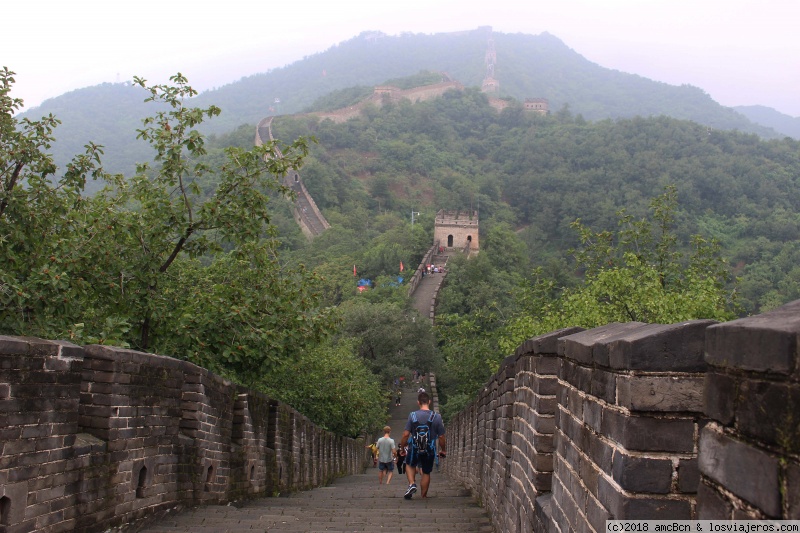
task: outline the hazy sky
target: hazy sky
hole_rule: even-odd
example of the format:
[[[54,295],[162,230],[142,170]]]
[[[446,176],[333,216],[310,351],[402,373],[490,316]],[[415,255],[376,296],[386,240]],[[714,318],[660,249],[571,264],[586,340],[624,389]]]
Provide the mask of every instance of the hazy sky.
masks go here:
[[[12,95],[24,99],[27,109],[68,91],[104,82],[126,81],[137,75],[154,82],[165,82],[169,75],[182,71],[196,89],[204,90],[230,83],[244,76],[280,67],[372,29],[395,35],[403,32],[432,33],[468,30],[487,25],[502,33],[553,34],[586,58],[603,66],[676,85],[689,84],[702,88],[724,106],[763,104],[793,116],[800,116],[800,0],[422,0],[382,1],[346,0],[264,1],[90,0],[5,0],[0,64],[17,73]]]

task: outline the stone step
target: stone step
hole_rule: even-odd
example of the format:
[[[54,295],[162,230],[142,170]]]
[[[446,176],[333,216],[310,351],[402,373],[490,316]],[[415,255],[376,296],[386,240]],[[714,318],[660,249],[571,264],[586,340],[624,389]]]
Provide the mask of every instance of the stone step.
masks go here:
[[[311,532],[374,532],[382,530],[404,532],[476,532],[489,533],[493,531],[488,517],[466,490],[442,475],[433,474],[428,498],[422,499],[418,494],[410,500],[404,500],[405,479],[394,479],[397,483],[378,485],[376,468],[366,473],[337,479],[332,485],[294,494],[287,497],[265,498],[245,502],[241,505],[211,506],[198,507],[164,518],[144,529],[141,533],[230,533],[262,531]]]

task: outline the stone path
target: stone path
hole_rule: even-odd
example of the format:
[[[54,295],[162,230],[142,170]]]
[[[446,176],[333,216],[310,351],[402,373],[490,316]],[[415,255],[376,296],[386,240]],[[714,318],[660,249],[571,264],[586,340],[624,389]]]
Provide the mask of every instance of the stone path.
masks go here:
[[[422,317],[429,319],[433,296],[440,287],[446,275],[440,273],[428,275],[422,278],[412,296],[412,306],[417,309]],[[443,255],[436,255],[433,259],[435,264],[441,266],[446,265],[448,257]]]
[[[142,530],[142,533],[168,533],[189,532],[193,533],[284,532],[354,532],[372,533],[381,531],[404,532],[478,532],[489,533],[493,531],[487,514],[461,485],[451,481],[443,473],[433,472],[428,498],[421,499],[418,492],[410,501],[403,498],[407,484],[406,477],[395,472],[390,484],[378,485],[378,468],[367,468],[367,473],[339,478],[331,485],[283,497],[252,500],[236,506],[210,506],[200,507],[162,518],[158,522]],[[403,389],[400,407],[391,406],[389,424],[392,428],[392,437],[399,443],[408,414],[416,405],[416,392],[418,385],[410,384]]]

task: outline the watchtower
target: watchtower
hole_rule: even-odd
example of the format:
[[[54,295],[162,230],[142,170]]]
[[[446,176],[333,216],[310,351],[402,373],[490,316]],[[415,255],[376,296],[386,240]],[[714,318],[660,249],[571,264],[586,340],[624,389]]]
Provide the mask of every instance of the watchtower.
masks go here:
[[[477,253],[479,249],[479,235],[478,212],[470,210],[459,211],[455,210],[439,210],[436,215],[434,229],[434,243],[439,242],[439,246],[447,250],[454,251],[468,250],[468,253]]]

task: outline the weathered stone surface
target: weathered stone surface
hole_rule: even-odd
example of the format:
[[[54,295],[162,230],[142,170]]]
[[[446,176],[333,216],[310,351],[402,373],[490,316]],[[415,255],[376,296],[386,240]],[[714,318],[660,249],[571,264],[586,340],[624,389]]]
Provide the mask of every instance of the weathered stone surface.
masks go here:
[[[662,497],[634,497],[626,494],[604,477],[601,477],[598,482],[598,499],[603,507],[607,509],[614,519],[635,520],[651,519],[658,520],[687,520],[691,518],[691,502],[687,499],[669,499]]]
[[[800,385],[787,383],[778,383],[760,380],[742,379],[739,385],[737,401],[735,405],[735,416],[737,428],[742,435],[753,437],[764,443],[783,446],[800,453]]]
[[[714,489],[701,482],[698,487],[697,500],[697,518],[703,520],[730,520],[732,517],[732,512],[733,508],[730,502],[725,499],[721,494]]]
[[[532,338],[527,341],[523,344],[525,352],[539,355],[543,354],[556,355],[558,352],[558,340],[563,337],[577,333],[584,330],[584,328],[576,327],[571,327],[558,330]]]
[[[800,463],[794,462],[789,462],[785,468],[785,488],[784,492],[786,499],[787,514],[786,519],[795,520],[800,520]]]
[[[645,323],[635,322],[629,323],[613,323],[565,336],[558,340],[558,354],[572,360],[586,365],[594,362],[607,367],[607,344],[616,337],[645,326]]]
[[[666,494],[670,492],[672,477],[672,463],[670,459],[646,457],[642,456],[632,456],[618,450],[613,454],[612,476],[622,489],[629,492]]]
[[[603,414],[601,425],[602,434],[631,451],[653,451],[687,453],[692,453],[695,448],[694,436],[695,432],[695,422],[689,418],[676,418],[636,416],[628,416],[615,410],[607,409]]]
[[[686,412],[703,412],[703,392],[704,376],[672,376],[618,375],[616,379],[617,395],[617,404],[633,411]]]
[[[779,465],[778,459],[761,450],[726,435],[709,425],[701,431],[699,451],[699,467],[701,473],[757,507],[770,517],[780,516]]]
[[[681,458],[678,462],[677,474],[678,476],[678,490],[682,493],[696,493],[700,479],[699,467],[697,458],[687,459]]]
[[[738,383],[735,377],[713,371],[706,374],[705,379],[703,395],[704,407],[704,413],[710,418],[726,426],[733,424],[738,393]]]
[[[706,365],[703,355],[706,329],[717,322],[712,320],[694,320],[682,323],[666,325],[652,324],[633,329],[626,334],[618,336],[608,343],[608,365],[614,369],[677,372],[700,372],[705,370]]]
[[[762,372],[774,372],[788,375],[798,372],[798,334],[800,334],[800,299],[767,313],[719,324],[709,328],[706,341],[706,360],[710,365]]]

